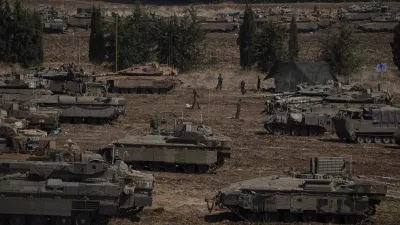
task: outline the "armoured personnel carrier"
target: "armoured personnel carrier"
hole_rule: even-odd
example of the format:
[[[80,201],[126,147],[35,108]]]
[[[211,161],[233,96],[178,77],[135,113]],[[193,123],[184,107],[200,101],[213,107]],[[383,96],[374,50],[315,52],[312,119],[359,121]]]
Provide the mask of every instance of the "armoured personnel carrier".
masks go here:
[[[177,127],[174,132],[161,134],[154,134],[142,136],[128,136],[114,142],[109,146],[101,149],[98,151],[109,160],[120,159],[129,164],[132,164],[134,169],[140,170],[149,169],[153,171],[164,170],[162,171],[173,172],[181,170],[186,173],[207,173],[215,170],[219,167],[223,165],[225,158],[229,158],[230,156],[232,142],[230,138],[225,136],[218,136],[214,135],[210,127],[204,125],[196,126],[189,122],[182,122]]]
[[[33,225],[52,224],[56,225],[75,224],[98,224],[93,221],[98,218],[118,216],[126,214],[131,215],[136,213],[145,207],[152,205],[152,192],[154,184],[153,175],[131,170],[123,161],[117,161],[111,165],[103,161],[100,155],[92,154],[81,154],[79,161],[72,162],[56,161],[36,161],[5,159],[0,159],[0,192],[3,203],[0,207],[1,223],[7,222],[12,225],[24,225],[28,222]]]
[[[338,115],[333,118],[333,122],[337,136],[341,139],[354,142],[363,143],[380,143],[382,142],[386,144],[395,143],[394,134],[400,126],[400,108],[387,106],[382,108],[344,109],[339,111]]]
[[[181,83],[176,77],[172,76],[175,75],[179,72],[177,70],[170,67],[163,65],[159,65],[154,63],[152,64],[138,65],[134,67],[119,71],[118,73],[103,75],[105,76],[97,76],[98,80],[104,83],[109,87],[108,91],[112,93],[131,93],[135,94],[138,93],[144,94],[148,93],[153,94],[165,93],[172,90]]]
[[[209,211],[211,212],[215,206],[228,209],[248,221],[254,222],[269,221],[273,222],[277,221],[294,222],[300,221],[309,222],[314,222],[318,221],[332,223],[347,223],[354,224],[360,221],[364,221],[372,217],[376,211],[376,207],[385,197],[387,193],[387,186],[383,184],[351,178],[351,176],[347,175],[345,169],[346,162],[341,157],[317,157],[310,160],[310,173],[301,173],[293,172],[288,176],[271,176],[252,179],[232,184],[229,186],[218,191],[215,197],[206,200],[208,204]]]
[[[125,99],[121,97],[108,97],[86,96],[76,96],[54,95],[49,96],[44,96],[33,101],[31,101],[41,107],[48,109],[54,109],[61,110],[60,118],[60,122],[65,123],[82,123],[99,124],[103,124],[116,119],[121,115],[125,115]]]

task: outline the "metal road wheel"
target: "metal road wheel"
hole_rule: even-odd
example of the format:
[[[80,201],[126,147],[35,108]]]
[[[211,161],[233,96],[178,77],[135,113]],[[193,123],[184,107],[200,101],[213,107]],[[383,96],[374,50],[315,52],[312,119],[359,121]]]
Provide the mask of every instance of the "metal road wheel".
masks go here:
[[[45,225],[47,222],[47,218],[43,216],[31,216],[29,219],[29,223],[32,225]]]
[[[329,214],[331,215],[326,215],[325,217],[325,221],[328,223],[336,224],[340,224],[341,223],[341,219],[340,215],[335,215]]]
[[[197,165],[196,168],[197,172],[200,173],[207,173],[209,171],[210,167],[209,165]]]
[[[344,215],[344,223],[347,224],[357,224],[358,220],[357,216],[350,215],[346,215],[345,217]]]
[[[289,212],[285,212],[284,215],[284,221],[290,223],[297,222],[299,218],[299,215],[294,213]]]
[[[73,121],[75,124],[81,124],[82,123],[82,119],[80,118],[74,118]]]
[[[308,136],[309,134],[308,133],[308,129],[306,128],[302,128],[300,131],[301,136]]]
[[[52,224],[57,225],[70,225],[71,223],[71,218],[67,217],[63,217],[59,216],[57,217],[55,217]]]
[[[176,165],[172,163],[165,163],[163,167],[164,168],[166,172],[175,172],[176,170]]]
[[[283,131],[283,135],[287,136],[291,135],[291,130],[288,128],[284,128]]]
[[[183,164],[183,169],[185,173],[195,173],[195,165],[191,164],[185,164],[184,166]]]
[[[365,142],[369,144],[370,143],[372,143],[373,139],[372,137],[368,136],[365,137]]]
[[[274,127],[273,130],[273,134],[277,136],[282,135],[283,132],[281,127]]]
[[[264,222],[275,222],[279,221],[279,214],[276,212],[272,212],[268,213],[265,213],[264,219],[263,217]]]
[[[96,124],[97,122],[95,118],[88,118],[87,121],[89,124]]]
[[[395,144],[396,143],[395,138],[390,138],[391,143]]]
[[[386,144],[390,144],[391,140],[390,141],[390,137],[383,137],[382,140],[383,143]]]
[[[21,215],[11,215],[9,218],[9,224],[12,225],[25,225],[26,221],[26,220],[25,216]]]
[[[363,136],[357,136],[356,141],[359,143],[364,143],[365,141],[365,137]]]
[[[317,129],[315,128],[309,128],[308,131],[309,136],[317,136],[318,132],[317,134]]]
[[[149,169],[152,171],[159,171],[160,170],[160,166],[161,166],[159,162],[151,162],[149,165]]]
[[[381,143],[382,142],[382,138],[378,136],[375,136],[374,139],[374,143]]]
[[[246,215],[246,219],[250,222],[261,222],[262,217],[261,213],[251,212],[247,212]]]
[[[82,214],[78,214],[75,218],[74,223],[76,225],[90,225],[91,223],[91,219],[89,215],[85,213],[80,213]]]

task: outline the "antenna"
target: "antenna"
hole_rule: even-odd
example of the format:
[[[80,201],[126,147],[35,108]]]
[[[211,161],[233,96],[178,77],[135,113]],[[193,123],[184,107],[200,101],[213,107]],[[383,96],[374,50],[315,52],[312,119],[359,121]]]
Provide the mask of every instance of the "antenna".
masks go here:
[[[118,16],[116,13],[115,18],[115,27],[116,31],[115,40],[115,72],[119,71],[118,70],[118,22],[117,18]]]

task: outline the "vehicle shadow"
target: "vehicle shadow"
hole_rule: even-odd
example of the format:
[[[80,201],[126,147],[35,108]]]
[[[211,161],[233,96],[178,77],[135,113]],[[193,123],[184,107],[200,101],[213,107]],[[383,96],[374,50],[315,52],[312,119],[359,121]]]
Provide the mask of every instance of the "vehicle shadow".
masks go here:
[[[206,215],[204,217],[204,221],[208,223],[218,223],[224,221],[225,221],[235,222],[244,221],[234,213],[232,212],[220,212],[222,213]]]
[[[354,144],[356,144],[356,143],[345,141],[347,140],[342,140],[338,138],[320,138],[316,140],[323,142],[336,143]]]
[[[272,135],[270,132],[266,131],[256,131],[255,134],[256,135],[262,136],[267,135]]]

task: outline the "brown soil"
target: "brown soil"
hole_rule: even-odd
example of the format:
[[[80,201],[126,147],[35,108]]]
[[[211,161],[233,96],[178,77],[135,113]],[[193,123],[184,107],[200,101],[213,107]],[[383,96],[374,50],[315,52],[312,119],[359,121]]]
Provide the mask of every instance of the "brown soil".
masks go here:
[[[192,98],[190,89],[177,90],[170,94],[164,95],[123,95],[127,100],[127,115],[118,119],[115,125],[96,126],[80,125],[62,125],[63,134],[61,138],[64,142],[69,137],[83,147],[95,147],[100,146],[126,134],[139,135],[149,131],[149,121],[153,116],[170,114],[197,122],[202,118],[205,123],[211,125],[215,133],[230,136],[234,143],[232,158],[227,160],[226,164],[214,174],[194,175],[158,172],[153,173],[157,181],[154,192],[154,206],[143,211],[139,224],[203,224],[212,217],[204,217],[208,214],[204,198],[213,195],[218,189],[228,185],[233,182],[265,175],[280,174],[290,167],[307,170],[308,159],[313,156],[343,156],[353,161],[353,173],[359,175],[376,176],[388,176],[400,178],[398,174],[400,167],[400,154],[399,147],[392,145],[387,146],[374,144],[365,145],[342,143],[333,135],[328,135],[321,137],[278,137],[267,134],[263,127],[265,116],[261,114],[264,100],[250,93],[243,96],[241,120],[232,119],[235,113],[237,100],[240,96],[238,91],[216,91],[200,90],[202,110],[184,108],[186,103],[191,104]],[[378,210],[378,217],[381,224],[399,224],[400,220],[394,208],[400,207],[400,201],[389,200],[383,203]],[[242,224],[242,222],[235,223],[225,219],[214,224]],[[113,220],[110,224],[131,224],[126,220]]]

